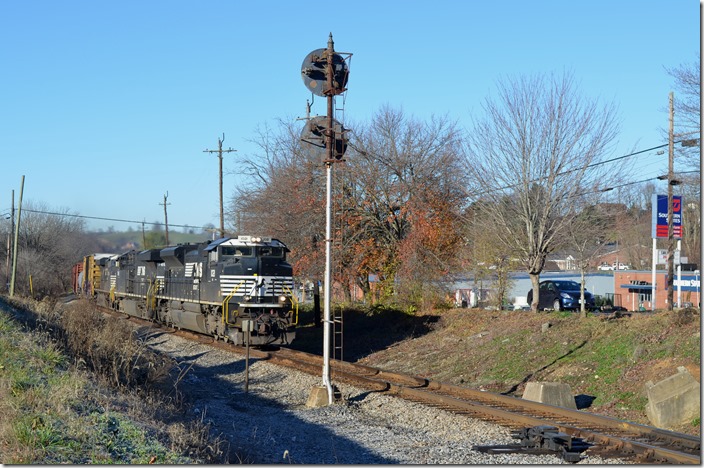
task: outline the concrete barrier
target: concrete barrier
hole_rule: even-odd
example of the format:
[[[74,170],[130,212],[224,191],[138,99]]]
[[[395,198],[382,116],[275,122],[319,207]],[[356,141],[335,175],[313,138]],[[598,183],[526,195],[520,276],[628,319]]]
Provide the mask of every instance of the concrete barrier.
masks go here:
[[[314,408],[328,406],[328,394],[326,386],[315,386],[312,390],[306,403],[306,407]]]
[[[689,423],[700,414],[700,384],[689,372],[685,367],[678,367],[678,373],[667,378],[655,384],[651,380],[645,384],[648,401],[646,408],[646,413],[652,425],[661,428],[673,428],[679,425]]]
[[[528,400],[577,410],[574,396],[572,394],[570,386],[564,383],[546,382],[527,382],[522,398]]]

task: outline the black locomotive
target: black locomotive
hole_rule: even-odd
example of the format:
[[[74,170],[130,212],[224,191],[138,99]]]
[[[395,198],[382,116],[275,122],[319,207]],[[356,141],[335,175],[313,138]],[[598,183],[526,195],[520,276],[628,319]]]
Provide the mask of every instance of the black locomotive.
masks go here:
[[[85,257],[74,269],[74,290],[95,299],[98,304],[133,316],[158,322],[174,328],[185,329],[241,344],[245,342],[244,330],[250,330],[250,344],[257,346],[291,343],[295,336],[298,314],[291,266],[286,260],[287,246],[279,240],[265,237],[240,236],[193,244],[185,244],[141,251],[130,251],[120,255],[96,254]]]

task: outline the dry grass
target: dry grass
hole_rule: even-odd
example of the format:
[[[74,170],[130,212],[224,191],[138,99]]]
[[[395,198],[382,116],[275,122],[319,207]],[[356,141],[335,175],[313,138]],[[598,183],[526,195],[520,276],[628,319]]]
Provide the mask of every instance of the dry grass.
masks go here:
[[[698,381],[701,367],[699,311],[694,309],[642,314],[614,319],[596,316],[580,319],[578,314],[489,311],[474,309],[457,309],[430,314],[438,319],[427,333],[405,339],[384,350],[379,350],[361,359],[362,363],[480,389],[521,396],[527,381],[555,381],[569,384],[574,394],[594,398],[588,410],[649,425],[645,410],[646,400],[645,383],[650,380],[657,382],[676,373],[679,366],[685,366]],[[366,334],[374,330],[346,328],[346,333],[360,341],[368,341]],[[698,435],[700,431],[699,419],[675,430]]]
[[[220,463],[228,461],[228,447],[222,438],[211,433],[209,426],[202,421],[189,419],[176,382],[172,380],[173,360],[152,351],[138,338],[132,325],[120,320],[106,319],[87,301],[61,307],[48,303],[15,303],[25,311],[15,315],[20,321],[0,313],[0,415],[0,461],[4,463],[131,463]],[[19,330],[21,321],[30,331]]]
[[[174,365],[173,361],[150,350],[136,335],[133,327],[119,320],[107,319],[88,301],[81,301],[73,307],[67,308],[62,314],[58,323],[62,331],[61,338],[70,354],[83,363],[113,386],[123,386],[134,388],[150,389],[165,381]]]

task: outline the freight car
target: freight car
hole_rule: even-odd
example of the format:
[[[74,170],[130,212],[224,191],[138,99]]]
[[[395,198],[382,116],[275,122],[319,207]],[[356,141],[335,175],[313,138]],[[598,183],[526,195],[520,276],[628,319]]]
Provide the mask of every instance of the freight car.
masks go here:
[[[239,236],[235,238],[228,237],[196,244],[185,244],[141,251],[130,251],[119,255],[101,254],[89,255],[73,268],[75,292],[94,299],[98,304],[129,315],[157,322],[173,328],[190,330],[239,344],[244,344],[243,322],[248,324],[250,329],[250,344],[256,346],[288,344],[293,341],[298,318],[298,306],[293,290],[292,266],[285,260],[289,249],[281,241],[267,237]]]

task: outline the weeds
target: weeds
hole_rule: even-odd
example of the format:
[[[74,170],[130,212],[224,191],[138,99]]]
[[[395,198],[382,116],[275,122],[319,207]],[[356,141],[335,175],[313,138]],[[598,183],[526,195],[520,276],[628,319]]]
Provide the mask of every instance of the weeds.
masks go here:
[[[169,385],[166,380],[174,364],[171,360],[150,351],[144,342],[137,339],[131,325],[119,320],[106,320],[86,302],[74,309],[69,308],[60,313],[50,309],[45,315],[24,317],[27,324],[40,330],[27,334],[18,323],[0,310],[0,415],[0,462],[30,464],[45,463],[98,464],[194,463],[220,463],[226,458],[226,444],[217,437],[213,442],[208,426],[201,421],[179,422],[182,400],[161,394],[160,389],[171,388],[178,393],[178,381]],[[94,383],[71,362],[78,364],[98,377],[99,382],[122,390],[118,393],[112,393]],[[157,412],[172,422],[149,419]],[[180,373],[182,379],[188,370]]]
[[[563,382],[569,384],[574,394],[594,396],[594,400],[588,410],[649,425],[644,409],[647,402],[645,383],[650,380],[657,382],[677,372],[677,366],[701,367],[699,314],[697,310],[640,314],[608,320],[597,314],[583,318],[574,313],[537,314],[529,312],[503,312],[474,309],[455,309],[443,313],[427,335],[395,342],[393,346],[361,359],[361,363],[427,377],[432,379],[490,391],[507,393],[520,397],[527,382]],[[389,314],[383,327],[371,328],[368,320],[355,329],[352,321],[345,321],[345,332],[361,341],[373,342],[372,333],[387,334],[401,323]],[[542,329],[548,318],[552,327]],[[688,432],[699,432],[697,426]]]
[[[61,338],[67,350],[78,359],[82,359],[86,366],[113,386],[140,387],[151,388],[165,380],[173,366],[173,362],[162,355],[151,352],[143,341],[136,338],[134,329],[119,320],[108,320],[86,300],[77,306],[66,310],[59,320],[61,331]]]

